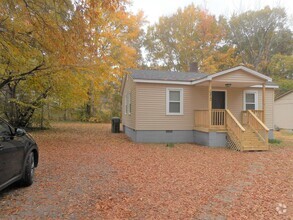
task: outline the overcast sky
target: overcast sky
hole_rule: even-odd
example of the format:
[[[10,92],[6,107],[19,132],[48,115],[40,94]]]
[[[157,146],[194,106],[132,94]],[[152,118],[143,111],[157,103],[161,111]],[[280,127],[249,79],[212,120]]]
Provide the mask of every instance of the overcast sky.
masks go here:
[[[221,15],[230,16],[234,11],[238,12],[245,11],[251,9],[260,9],[267,5],[273,7],[280,6],[285,8],[292,21],[293,11],[293,0],[132,0],[133,4],[131,8],[132,12],[137,12],[141,9],[144,13],[148,21],[152,23],[156,22],[160,16],[165,15],[169,15],[173,13],[180,7],[182,8],[192,3],[196,5],[206,9],[217,16]]]

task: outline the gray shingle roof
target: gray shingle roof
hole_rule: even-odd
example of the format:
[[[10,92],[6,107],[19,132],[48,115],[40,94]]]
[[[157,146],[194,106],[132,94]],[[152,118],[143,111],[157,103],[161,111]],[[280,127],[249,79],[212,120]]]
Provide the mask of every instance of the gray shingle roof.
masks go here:
[[[142,70],[128,69],[132,78],[134,79],[149,80],[154,80],[171,81],[175,81],[190,82],[198,80],[204,78],[210,74],[191,72],[178,72],[170,71],[150,70]],[[273,86],[277,86],[277,84],[273,82],[266,82],[266,85]]]
[[[274,86],[278,86],[279,85],[273,82],[266,82],[266,85]]]
[[[177,72],[167,71],[147,70],[138,70],[131,69],[127,70],[131,73],[131,77],[134,79],[151,80],[158,80],[173,81],[177,81],[190,82],[196,80],[198,80],[207,76],[209,74],[190,72]]]

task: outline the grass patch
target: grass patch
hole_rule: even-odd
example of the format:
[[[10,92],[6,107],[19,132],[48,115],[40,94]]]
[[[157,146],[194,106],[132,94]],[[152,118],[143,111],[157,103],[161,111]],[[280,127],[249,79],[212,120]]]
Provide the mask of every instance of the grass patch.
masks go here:
[[[282,141],[278,139],[269,139],[269,143],[272,144],[280,144]]]
[[[289,130],[282,130],[281,133],[282,135],[287,136],[293,136],[293,131]]]
[[[172,148],[176,145],[173,143],[167,143],[167,145],[166,146],[170,148]]]
[[[33,132],[44,131],[49,130],[52,128],[50,127],[42,127],[44,128],[38,127],[27,127],[24,129],[28,132]]]

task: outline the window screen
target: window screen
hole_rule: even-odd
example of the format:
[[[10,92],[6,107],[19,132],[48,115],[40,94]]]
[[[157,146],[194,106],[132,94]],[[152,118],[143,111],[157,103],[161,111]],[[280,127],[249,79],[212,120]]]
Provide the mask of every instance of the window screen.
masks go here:
[[[245,95],[245,109],[248,110],[256,110],[256,105],[257,107],[256,100],[257,102],[256,92],[246,92]]]

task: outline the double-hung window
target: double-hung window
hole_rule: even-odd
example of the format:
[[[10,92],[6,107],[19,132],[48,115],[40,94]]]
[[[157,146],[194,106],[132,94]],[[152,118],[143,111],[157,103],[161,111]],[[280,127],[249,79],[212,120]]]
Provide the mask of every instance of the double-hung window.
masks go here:
[[[166,114],[169,115],[183,115],[183,89],[181,88],[167,88],[166,91]]]
[[[258,108],[258,92],[256,91],[245,91],[244,94],[244,110],[257,110]]]
[[[128,96],[128,113],[130,116],[131,112],[131,94],[129,91]]]
[[[125,107],[124,105],[125,109],[125,115],[128,114],[128,96],[126,93],[124,103]]]

